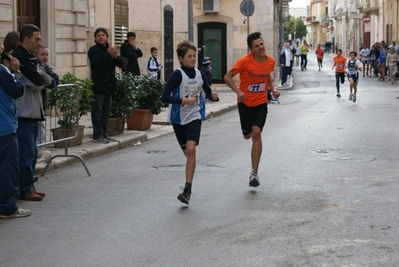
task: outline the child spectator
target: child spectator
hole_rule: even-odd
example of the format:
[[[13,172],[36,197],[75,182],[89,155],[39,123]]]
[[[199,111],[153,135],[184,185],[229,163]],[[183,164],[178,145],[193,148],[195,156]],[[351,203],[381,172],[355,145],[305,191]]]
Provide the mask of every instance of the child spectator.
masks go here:
[[[207,81],[209,86],[213,85],[212,84],[212,69],[210,65],[211,64],[211,60],[210,57],[205,56],[202,62],[202,64],[201,71],[205,74],[206,78]]]
[[[163,68],[163,67],[160,62],[160,61],[157,57],[158,53],[158,49],[156,47],[152,47],[150,50],[151,54],[147,64],[147,70],[148,76],[152,77],[153,78],[157,78],[159,81],[161,77],[161,72]]]

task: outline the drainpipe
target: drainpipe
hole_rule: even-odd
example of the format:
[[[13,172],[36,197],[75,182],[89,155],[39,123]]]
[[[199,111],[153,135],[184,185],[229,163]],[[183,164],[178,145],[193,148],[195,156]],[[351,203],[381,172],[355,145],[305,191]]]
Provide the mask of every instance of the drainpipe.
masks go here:
[[[193,4],[192,0],[188,0],[188,39],[190,42],[194,42],[193,33]]]

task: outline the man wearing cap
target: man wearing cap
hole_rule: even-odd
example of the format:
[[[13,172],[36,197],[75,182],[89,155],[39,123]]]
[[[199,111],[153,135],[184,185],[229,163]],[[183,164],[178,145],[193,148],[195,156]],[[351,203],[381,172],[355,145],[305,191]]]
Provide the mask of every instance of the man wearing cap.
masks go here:
[[[201,71],[205,74],[208,84],[210,87],[212,84],[212,69],[210,65],[211,63],[210,57],[206,56],[203,60],[202,62],[202,66],[200,70]]]

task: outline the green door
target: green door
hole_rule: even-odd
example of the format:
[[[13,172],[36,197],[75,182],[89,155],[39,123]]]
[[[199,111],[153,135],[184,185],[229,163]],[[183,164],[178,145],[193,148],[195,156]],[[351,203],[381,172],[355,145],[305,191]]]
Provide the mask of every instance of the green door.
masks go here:
[[[211,57],[212,77],[212,83],[224,83],[223,77],[226,73],[226,24],[220,23],[210,22],[212,23],[206,23],[198,24],[198,48],[200,49],[198,59],[198,68],[200,69],[202,65],[202,59],[206,56]]]

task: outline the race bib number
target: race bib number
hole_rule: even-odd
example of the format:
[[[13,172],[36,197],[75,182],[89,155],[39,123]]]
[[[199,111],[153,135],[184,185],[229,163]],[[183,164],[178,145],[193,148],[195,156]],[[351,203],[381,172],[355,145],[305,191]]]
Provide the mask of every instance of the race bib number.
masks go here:
[[[249,92],[264,92],[265,90],[265,83],[258,83],[256,84],[250,84],[247,90]]]
[[[336,66],[336,68],[341,69],[343,68],[343,64],[339,63],[337,63]]]
[[[350,74],[352,76],[357,74],[357,70],[350,70],[349,72],[349,76]]]

